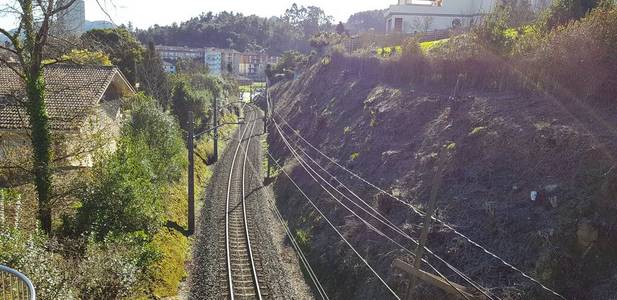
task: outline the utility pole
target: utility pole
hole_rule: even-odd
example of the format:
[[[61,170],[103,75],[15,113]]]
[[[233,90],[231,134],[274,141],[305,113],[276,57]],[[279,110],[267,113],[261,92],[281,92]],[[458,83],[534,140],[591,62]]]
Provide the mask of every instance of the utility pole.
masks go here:
[[[192,111],[188,111],[188,131],[187,135],[188,157],[189,164],[188,177],[188,235],[190,236],[194,234],[195,228],[195,215],[194,182],[194,115]]]
[[[213,154],[214,158],[214,162],[218,162],[218,140],[219,136],[218,129],[218,97],[214,97],[213,110],[213,126],[214,130],[213,149],[214,153]]]
[[[264,119],[264,132],[266,135],[266,139],[267,137],[268,130],[267,132],[268,115],[270,110],[270,103],[269,84],[269,80],[270,79],[266,78],[266,86],[265,90],[267,106]],[[271,170],[271,158],[268,154],[267,165],[267,177],[265,178],[269,179],[270,178]],[[270,115],[271,118],[273,114],[273,111]]]

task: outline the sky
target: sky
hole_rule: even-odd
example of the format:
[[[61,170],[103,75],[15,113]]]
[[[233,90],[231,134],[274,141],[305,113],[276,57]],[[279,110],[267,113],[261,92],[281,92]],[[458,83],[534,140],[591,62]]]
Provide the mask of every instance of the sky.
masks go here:
[[[279,16],[295,2],[291,0],[269,0],[265,1],[245,0],[100,0],[115,24],[127,24],[130,20],[136,28],[146,28],[155,24],[164,25],[169,25],[175,22],[179,23],[203,12],[211,11],[215,12],[226,11],[240,12],[244,14],[255,14],[262,17]],[[395,4],[397,0],[353,0],[353,4],[351,0],[296,0],[297,4],[307,6],[312,5],[320,7],[335,18],[336,22],[341,21],[345,22],[350,15],[356,12],[368,10],[388,8],[390,4]],[[109,20],[98,6],[96,0],[86,0],[86,19],[90,21],[97,20]],[[0,28],[15,27],[15,20],[9,16],[0,16]],[[0,0],[0,8],[10,2],[13,0]]]

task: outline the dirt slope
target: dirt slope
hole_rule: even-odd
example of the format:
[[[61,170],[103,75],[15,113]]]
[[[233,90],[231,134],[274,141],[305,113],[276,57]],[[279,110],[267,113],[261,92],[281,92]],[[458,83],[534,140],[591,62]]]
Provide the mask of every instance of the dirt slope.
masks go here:
[[[340,163],[403,199],[419,206],[425,205],[429,195],[437,154],[445,147],[453,150],[439,195],[438,215],[467,235],[569,298],[580,299],[616,299],[617,293],[617,175],[614,170],[617,154],[617,122],[613,108],[592,109],[583,104],[564,103],[548,96],[491,93],[463,89],[463,96],[456,100],[447,99],[452,90],[415,86],[393,86],[382,84],[380,78],[364,76],[362,70],[350,72],[349,61],[340,57],[327,64],[313,66],[295,80],[278,84],[272,92],[277,111],[306,138]],[[311,209],[283,177],[278,179],[276,189],[279,205],[294,226],[309,236],[306,246],[330,293],[338,298],[373,298],[385,295],[378,284],[322,221],[311,213]],[[429,237],[429,245],[483,285],[493,288],[498,295],[521,299],[552,299],[534,285],[447,231],[438,228]],[[392,284],[402,290],[390,267],[392,259],[404,256],[378,237],[368,234],[366,228],[335,205],[292,161],[280,138],[270,133],[271,151],[287,161],[289,170],[318,202],[330,209],[330,216],[339,220],[348,237],[363,250]],[[347,175],[322,159],[321,162],[396,223],[418,237],[420,220],[407,209]],[[529,198],[532,191],[540,192],[538,200],[534,202]],[[419,289],[417,298],[427,295],[435,292]]]

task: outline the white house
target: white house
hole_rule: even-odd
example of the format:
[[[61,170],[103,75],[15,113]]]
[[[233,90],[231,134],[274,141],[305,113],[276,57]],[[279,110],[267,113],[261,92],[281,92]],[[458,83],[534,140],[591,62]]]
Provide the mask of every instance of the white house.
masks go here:
[[[398,0],[398,4],[390,6],[385,14],[386,20],[386,33],[398,32],[407,33],[423,32],[439,30],[445,30],[453,27],[464,26],[469,26],[481,18],[492,10],[497,0]]]
[[[134,90],[121,72],[116,67],[94,66],[82,66],[58,64],[45,67],[44,73],[46,84],[46,106],[49,119],[49,126],[55,141],[54,150],[56,158],[66,157],[63,167],[92,167],[94,150],[105,149],[115,151],[115,139],[120,133],[121,105],[123,100],[135,94]],[[30,145],[30,129],[28,112],[22,100],[25,96],[24,82],[10,67],[0,65],[0,161],[7,159],[14,153]]]

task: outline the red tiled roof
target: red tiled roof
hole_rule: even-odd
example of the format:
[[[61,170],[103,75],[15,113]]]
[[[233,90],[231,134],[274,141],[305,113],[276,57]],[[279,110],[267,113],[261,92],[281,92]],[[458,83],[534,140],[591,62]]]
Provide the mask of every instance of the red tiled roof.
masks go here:
[[[52,130],[73,130],[78,129],[92,110],[97,104],[116,76],[120,76],[124,82],[126,82],[120,72],[114,67],[64,65],[55,65],[46,67],[44,74],[46,82],[46,104]],[[25,99],[25,91],[22,80],[9,68],[5,66],[0,66],[0,129],[29,129],[27,110],[20,103],[21,99]]]

